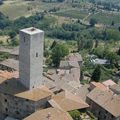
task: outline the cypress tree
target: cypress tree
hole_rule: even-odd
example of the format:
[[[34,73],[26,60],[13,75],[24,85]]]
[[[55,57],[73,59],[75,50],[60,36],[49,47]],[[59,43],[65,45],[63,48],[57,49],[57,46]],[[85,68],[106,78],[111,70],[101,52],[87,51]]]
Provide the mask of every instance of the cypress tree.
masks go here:
[[[98,64],[92,74],[91,80],[96,82],[100,82],[99,81],[101,77],[101,66],[99,65]]]

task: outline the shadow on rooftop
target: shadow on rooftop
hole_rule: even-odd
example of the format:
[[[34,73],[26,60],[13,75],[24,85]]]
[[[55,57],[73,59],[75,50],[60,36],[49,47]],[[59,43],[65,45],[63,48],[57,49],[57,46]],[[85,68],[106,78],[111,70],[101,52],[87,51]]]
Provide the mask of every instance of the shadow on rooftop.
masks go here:
[[[12,94],[13,95],[23,92],[27,90],[28,89],[24,87],[26,86],[24,86],[20,83],[19,78],[12,78],[10,79],[2,80],[2,82],[0,82],[0,91],[7,94]]]

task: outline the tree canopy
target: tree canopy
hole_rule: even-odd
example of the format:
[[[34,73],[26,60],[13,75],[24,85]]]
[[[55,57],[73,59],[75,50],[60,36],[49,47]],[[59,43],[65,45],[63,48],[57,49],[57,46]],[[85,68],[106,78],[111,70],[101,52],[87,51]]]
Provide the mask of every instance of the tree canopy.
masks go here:
[[[52,53],[52,59],[53,63],[56,67],[59,66],[60,62],[60,60],[69,54],[69,50],[66,44],[65,43],[63,44],[58,44],[53,48]]]
[[[99,65],[98,64],[92,74],[91,79],[92,81],[99,82],[99,81],[101,77],[101,66]]]
[[[96,23],[97,25],[97,20],[93,18],[91,18],[89,24],[90,22],[91,27],[95,26]]]

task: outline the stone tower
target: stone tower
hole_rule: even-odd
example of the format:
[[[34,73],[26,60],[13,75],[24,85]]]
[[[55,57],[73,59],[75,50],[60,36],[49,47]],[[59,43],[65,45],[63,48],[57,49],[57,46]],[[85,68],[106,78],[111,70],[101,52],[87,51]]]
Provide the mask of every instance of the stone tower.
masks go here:
[[[23,85],[29,89],[37,88],[38,86],[42,85],[43,79],[42,80],[43,66],[42,68],[43,62],[43,49],[44,37],[44,33],[43,31],[32,27],[33,28],[29,28],[23,29],[20,31],[20,40],[19,57],[19,66],[20,80]]]

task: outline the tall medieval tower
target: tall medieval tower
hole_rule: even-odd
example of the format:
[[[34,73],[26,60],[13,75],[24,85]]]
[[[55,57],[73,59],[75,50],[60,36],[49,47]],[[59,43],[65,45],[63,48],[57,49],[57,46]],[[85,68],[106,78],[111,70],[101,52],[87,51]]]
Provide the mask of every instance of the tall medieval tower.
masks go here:
[[[23,85],[29,89],[31,89],[39,87],[41,85],[42,85],[43,80],[42,77],[43,69],[42,64],[43,66],[43,49],[44,37],[44,33],[43,31],[32,27],[33,28],[29,28],[23,29],[20,31],[20,40],[19,57],[19,66],[20,80]]]

